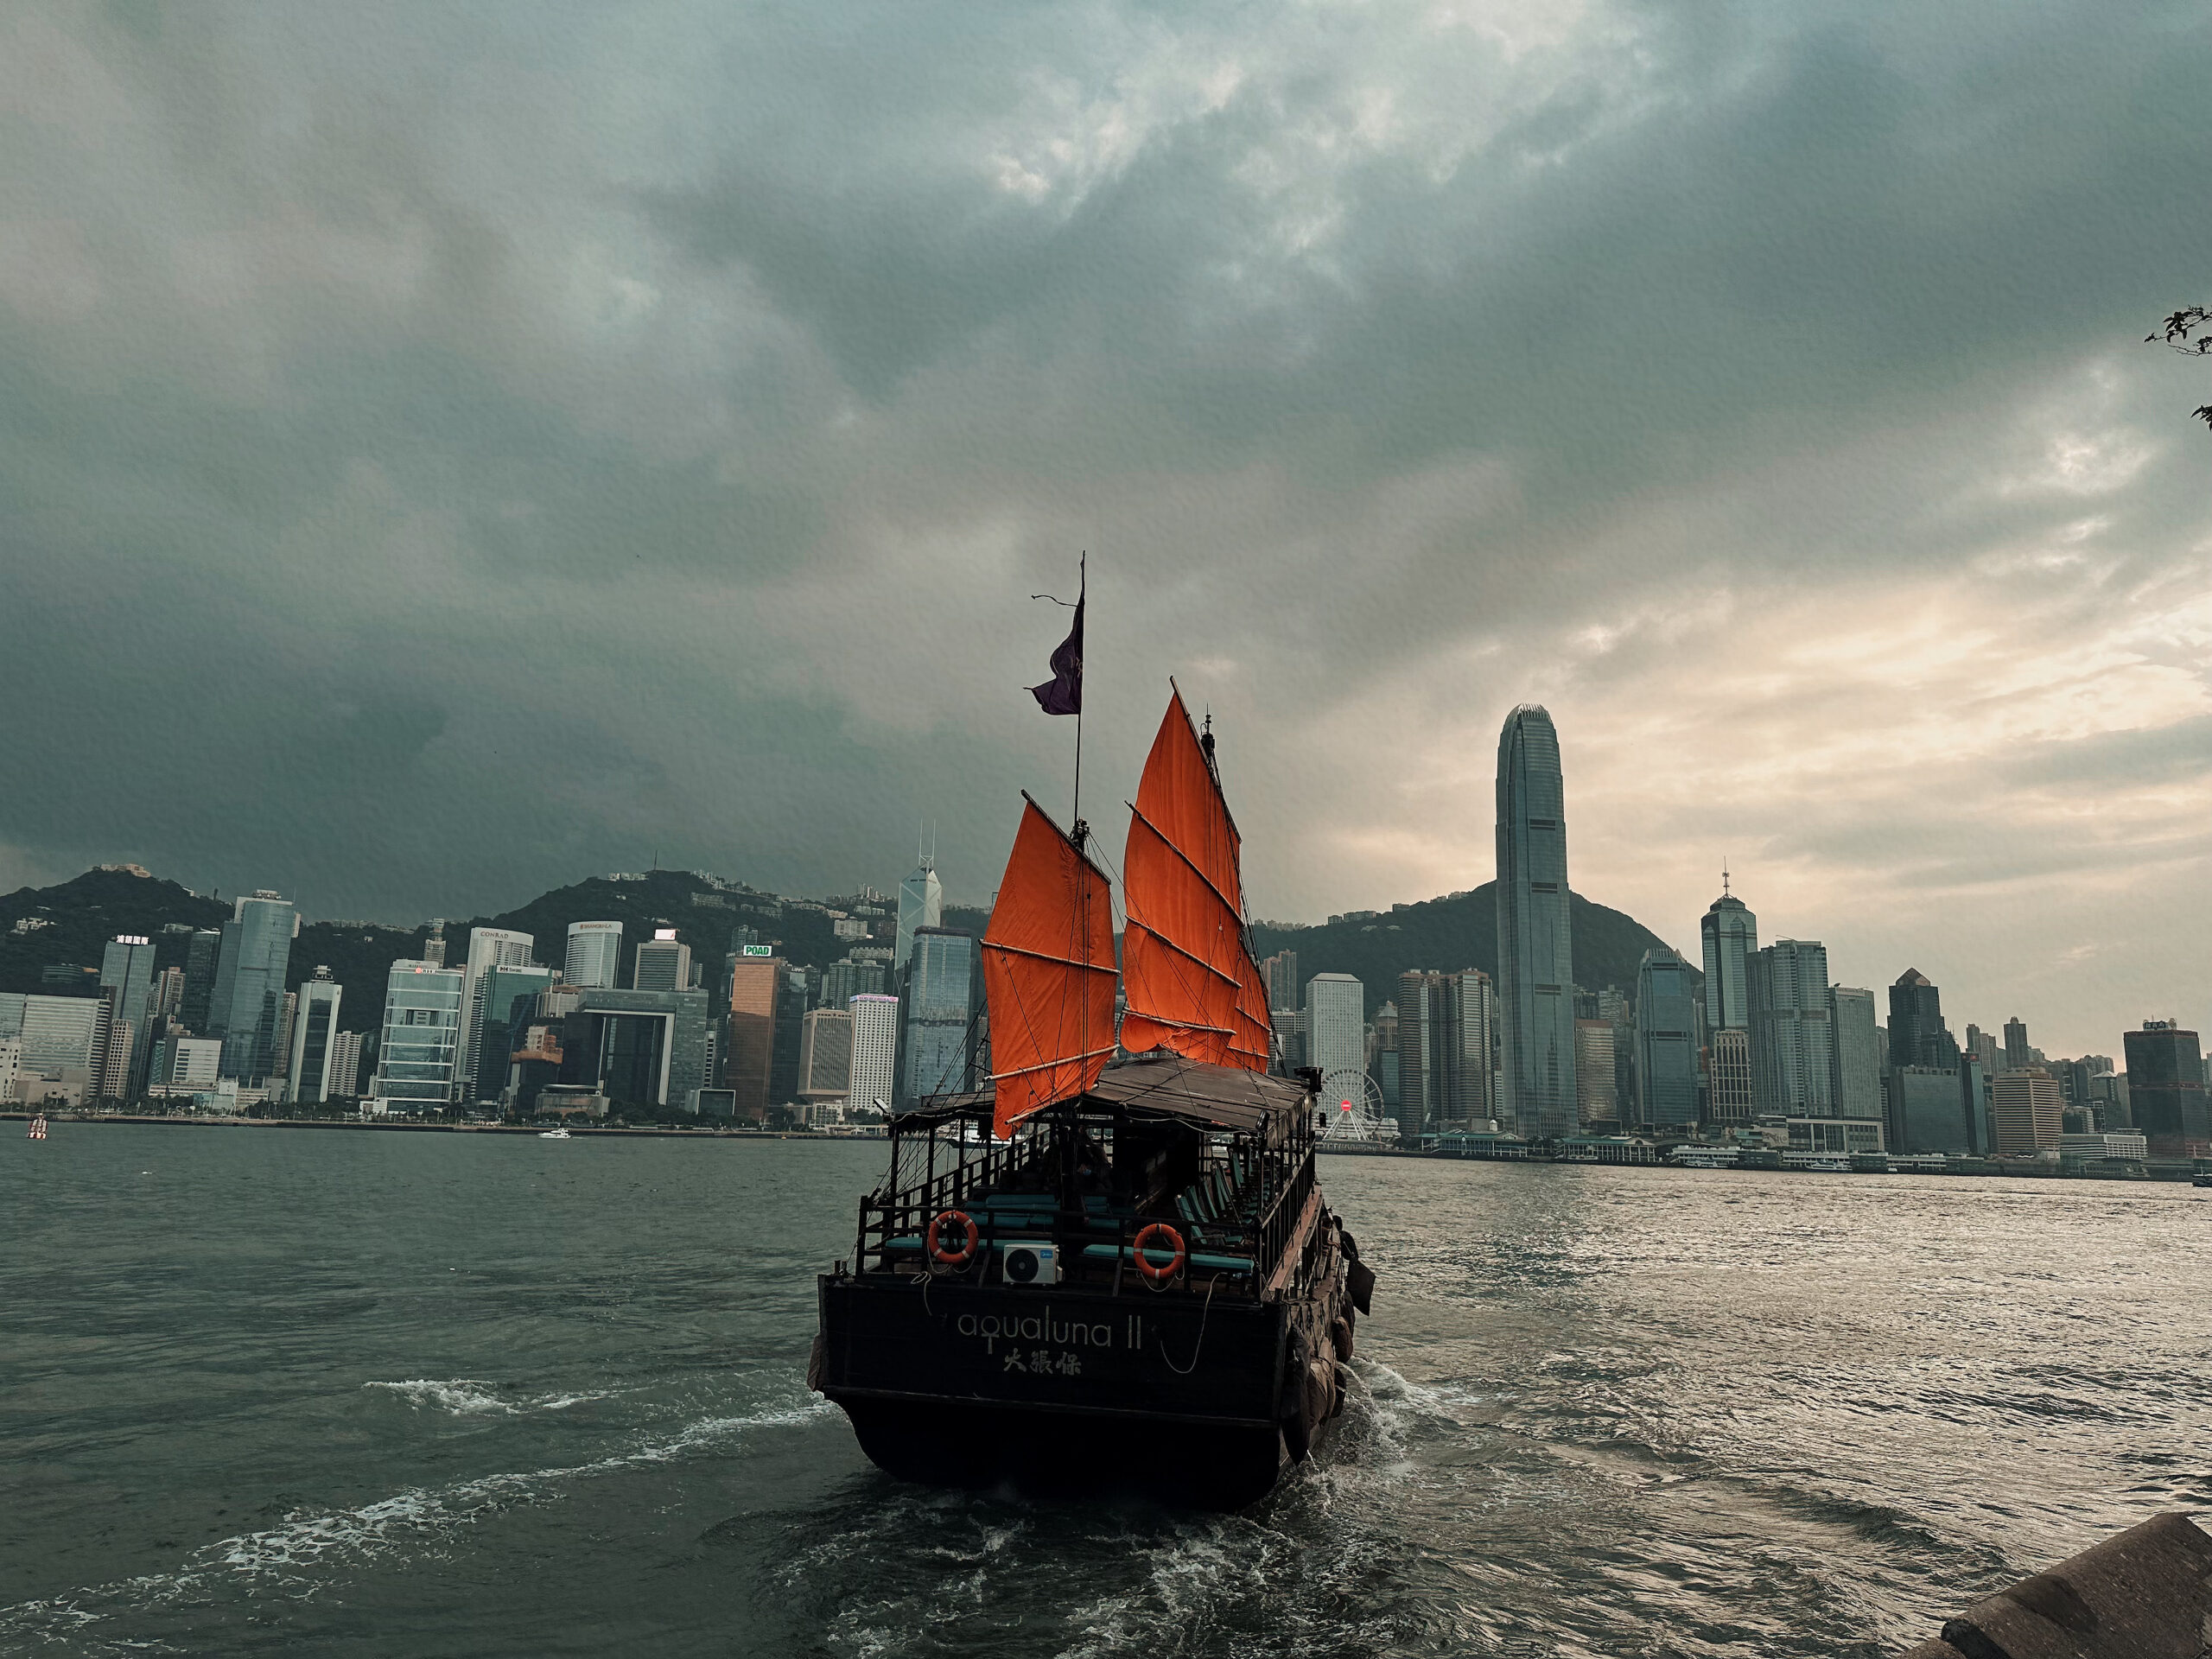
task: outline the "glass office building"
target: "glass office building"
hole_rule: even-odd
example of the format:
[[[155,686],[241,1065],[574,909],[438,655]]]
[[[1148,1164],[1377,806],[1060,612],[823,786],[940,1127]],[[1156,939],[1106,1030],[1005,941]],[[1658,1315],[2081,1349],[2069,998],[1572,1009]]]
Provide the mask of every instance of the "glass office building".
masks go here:
[[[1579,1113],[1575,1070],[1573,978],[1561,762],[1556,731],[1547,710],[1529,703],[1516,709],[1505,722],[1499,742],[1496,785],[1497,906],[1498,943],[1497,1010],[1502,1043],[1503,1109],[1519,1135],[1539,1141],[1575,1134]]]
[[[1827,956],[1821,943],[1784,939],[1758,951],[1751,959],[1750,977],[1754,1097],[1759,1112],[1796,1117],[1833,1117],[1834,1046],[1830,1020]]]
[[[1749,963],[1758,948],[1756,918],[1741,899],[1724,892],[1712,905],[1700,921],[1705,978],[1705,1017],[1708,1030],[1749,1029]]]
[[[511,1065],[512,1030],[518,1015],[530,1011],[537,995],[558,981],[555,971],[549,968],[512,963],[487,967],[478,982],[474,999],[481,1026],[469,1097],[481,1101],[499,1100],[507,1086]]]
[[[233,918],[224,923],[205,1034],[224,1040],[223,1074],[251,1087],[263,1084],[276,1070],[289,950],[301,928],[297,908],[275,893],[262,891],[235,900]]]
[[[390,970],[376,1077],[371,1091],[376,1111],[407,1116],[442,1111],[449,1104],[461,1042],[464,971],[417,960],[395,960]]]
[[[351,1096],[351,1084],[333,1090],[333,1061],[338,1033],[337,1022],[343,988],[332,981],[327,967],[317,966],[313,976],[300,986],[289,1060],[288,1098],[295,1103],[320,1103],[334,1095]]]
[[[1699,1012],[1690,966],[1679,952],[1664,946],[1646,950],[1637,974],[1636,1037],[1638,1123],[1649,1129],[1683,1129],[1696,1123],[1699,1115]]]
[[[901,1006],[897,1101],[903,1105],[944,1094],[965,1091],[974,1086],[974,1026],[981,984],[976,939],[964,932],[922,925],[914,931]]]

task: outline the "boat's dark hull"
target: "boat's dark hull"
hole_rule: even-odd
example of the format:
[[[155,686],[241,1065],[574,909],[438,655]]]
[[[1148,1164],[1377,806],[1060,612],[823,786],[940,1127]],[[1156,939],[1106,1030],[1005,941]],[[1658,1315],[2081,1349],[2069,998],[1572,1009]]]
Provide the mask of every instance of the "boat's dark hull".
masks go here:
[[[1009,1491],[1036,1497],[1092,1499],[1124,1496],[1201,1509],[1234,1510],[1257,1501],[1274,1487],[1284,1460],[1281,1432],[1275,1425],[1234,1427],[1177,1423],[1093,1413],[1060,1414],[938,1400],[892,1399],[840,1397],[863,1451],[878,1467],[899,1478],[930,1485]]]
[[[904,1274],[824,1275],[820,1281],[822,1328],[811,1382],[847,1412],[866,1454],[888,1473],[929,1484],[1014,1490],[1040,1496],[1140,1494],[1202,1508],[1238,1508],[1271,1491],[1286,1460],[1306,1454],[1340,1403],[1336,1359],[1351,1326],[1339,1273],[1330,1271],[1312,1295],[1268,1301],[1136,1288],[1023,1287]]]

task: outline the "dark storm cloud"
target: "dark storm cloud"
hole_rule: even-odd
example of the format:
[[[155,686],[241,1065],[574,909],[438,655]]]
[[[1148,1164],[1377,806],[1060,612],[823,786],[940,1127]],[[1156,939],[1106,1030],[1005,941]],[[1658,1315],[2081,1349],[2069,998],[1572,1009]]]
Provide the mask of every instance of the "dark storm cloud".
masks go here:
[[[1226,22],[1128,8],[858,8],[736,16],[715,9],[53,7],[0,22],[0,644],[16,689],[0,876],[127,855],[207,886],[282,885],[320,913],[473,910],[650,855],[814,892],[894,876],[916,817],[937,818],[956,897],[988,892],[1016,786],[1056,789],[1067,735],[1027,705],[1055,624],[1026,598],[1094,551],[1093,732],[1105,802],[1128,791],[1167,671],[1219,712],[1262,909],[1303,914],[1466,887],[1487,877],[1488,758],[1504,709],[1539,695],[1562,717],[1582,887],[1685,939],[1721,842],[1764,864],[1767,902],[1869,981],[1910,940],[1872,895],[1913,887],[1916,925],[1967,925],[1929,892],[1975,893],[1967,966],[1996,996],[2120,927],[2150,932],[2103,1020],[2186,962],[2184,925],[2125,878],[2190,858],[2212,641],[2195,379],[2133,343],[2212,269],[2212,235],[2183,202],[2212,127],[2212,41],[2198,8],[1330,7]],[[2119,885],[2068,912],[2067,872]]]

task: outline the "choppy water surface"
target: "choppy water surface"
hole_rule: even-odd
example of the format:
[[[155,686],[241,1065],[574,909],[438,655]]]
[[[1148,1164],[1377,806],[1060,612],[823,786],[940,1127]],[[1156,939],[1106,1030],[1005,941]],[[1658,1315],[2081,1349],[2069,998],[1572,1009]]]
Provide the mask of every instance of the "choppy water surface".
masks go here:
[[[849,1249],[855,1197],[876,1174],[882,1145],[579,1140],[62,1125],[41,1145],[0,1133],[0,1652],[954,1655],[1886,1655],[1972,1596],[2164,1507],[2212,1508],[2212,1196],[2183,1187],[1327,1160],[1325,1182],[1382,1278],[1338,1443],[1256,1510],[1224,1519],[934,1494],[880,1477],[803,1382],[816,1268]]]

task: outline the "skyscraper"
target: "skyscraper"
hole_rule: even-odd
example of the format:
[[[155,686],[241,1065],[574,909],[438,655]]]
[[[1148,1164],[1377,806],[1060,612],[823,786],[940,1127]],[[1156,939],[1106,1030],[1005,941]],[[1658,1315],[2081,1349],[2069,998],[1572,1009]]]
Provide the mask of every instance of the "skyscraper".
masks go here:
[[[1605,1134],[1617,1133],[1621,1126],[1621,1112],[1615,1088],[1614,1028],[1611,1021],[1598,1018],[1578,1018],[1575,1024],[1579,1120],[1582,1129]]]
[[[1833,1074],[1831,1091],[1834,1116],[1844,1118],[1879,1120],[1883,1116],[1881,1077],[1883,1058],[1872,991],[1835,985],[1829,991]]]
[[[623,924],[613,921],[583,921],[571,924],[568,930],[563,977],[566,983],[583,988],[614,988],[618,982]]]
[[[1397,1092],[1393,1105],[1402,1137],[1414,1138],[1429,1128],[1441,1126],[1441,1078],[1437,1074],[1434,1033],[1440,1018],[1440,975],[1413,969],[1400,976],[1396,997]]]
[[[486,975],[494,968],[525,965],[532,960],[534,936],[518,931],[480,927],[472,930],[464,969],[463,995],[464,1027],[461,1063],[457,1071],[455,1099],[465,1100],[474,1095],[486,1031],[493,1032],[493,1042],[501,1055],[499,1074],[503,1086],[505,1074],[505,1047],[507,1033],[505,1025],[488,1021],[481,997]]]
[[[1750,1125],[1755,1109],[1749,1031],[1729,1028],[1713,1032],[1709,1052],[1707,1121],[1717,1128],[1730,1128]]]
[[[918,844],[918,865],[899,886],[893,972],[905,970],[911,955],[915,937],[921,929],[939,927],[942,920],[942,886],[934,868],[934,851],[923,852]]]
[[[401,958],[391,964],[372,1096],[379,1113],[408,1116],[441,1112],[449,1106],[460,1046],[463,971],[416,959]]]
[[[99,984],[113,992],[114,1020],[118,1022],[111,1043],[111,1055],[119,1044],[123,1058],[120,1069],[111,1063],[107,1070],[118,1072],[118,1098],[135,1100],[145,1084],[152,1024],[155,948],[149,937],[123,934],[111,939],[105,947]],[[129,1023],[128,1042],[123,1039],[120,1022]]]
[[[575,1004],[561,1020],[562,1085],[587,1087],[613,1103],[633,1106],[683,1106],[705,1083],[710,997],[702,988],[664,991],[605,988],[575,991]]]
[[[725,1087],[734,1092],[734,1109],[737,1117],[758,1122],[766,1117],[769,1099],[779,995],[787,995],[785,963],[779,957],[753,956],[749,951],[766,948],[754,945],[732,964],[727,1039],[721,1049]],[[883,1081],[885,1099],[890,1098],[891,1076],[887,1070]],[[890,999],[894,1013],[892,1023],[893,1042],[896,1039],[895,999]]]
[[[1957,1071],[1959,1047],[1942,1018],[1939,989],[1916,969],[1908,969],[1890,988],[1890,1018],[1888,1027],[1889,1065],[1892,1071],[1907,1067]]]
[[[1648,1131],[1678,1131],[1694,1125],[1698,1120],[1698,1007],[1691,967],[1678,951],[1663,945],[1647,950],[1639,965],[1637,988],[1637,1122]]]
[[[908,946],[899,1047],[897,1103],[903,1107],[943,1094],[963,1092],[974,1086],[974,1026],[982,988],[976,939],[966,932],[927,925],[916,927]]]
[[[803,967],[788,967],[779,992],[773,1022],[768,1096],[772,1104],[789,1105],[800,1100],[800,1067],[804,1019],[810,1006],[808,970]]]
[[[1609,986],[1595,994],[1593,1016],[1605,1020],[1613,1027],[1614,1096],[1623,1123],[1637,1121],[1636,1055],[1637,1039],[1632,990],[1624,994],[1617,987]]]
[[[1573,1133],[1578,1109],[1574,1054],[1572,950],[1562,772],[1557,734],[1546,709],[1525,703],[1510,714],[1500,735],[1496,784],[1497,910],[1498,937],[1497,1001],[1502,1041],[1503,1107],[1522,1135],[1544,1141]]]
[[[22,998],[20,1026],[19,1090],[26,1101],[35,1102],[47,1096],[34,1086],[43,1077],[60,1084],[60,1091],[81,1101],[96,1096],[101,1086],[112,1019],[113,997],[50,996],[29,994]]]
[[[1891,1151],[1910,1154],[1965,1154],[1978,1151],[1978,1130],[1973,1126],[1969,1096],[1979,1094],[1979,1082],[1964,1080],[1961,1067],[1892,1066],[1887,1078],[1887,1139]],[[1963,1068],[1977,1081],[1980,1076],[1978,1064]]]
[[[203,929],[194,931],[188,944],[183,989],[178,1016],[181,1023],[193,1033],[205,1034],[218,968],[221,933],[216,930]]]
[[[2059,1147],[2063,1102],[2058,1085],[2042,1068],[2024,1066],[2000,1072],[1989,1082],[1995,1152],[2001,1156],[2031,1156]],[[2020,1025],[2016,1019],[2007,1029],[2009,1047],[2012,1027]]]
[[[1970,1022],[1967,1027],[1964,1039],[1960,1046],[1961,1053],[1975,1055],[1986,1071],[1993,1071],[2005,1069],[2006,1064],[2005,1052],[1992,1034],[1983,1031],[1975,1024]]]
[[[282,999],[277,1026],[278,1039],[270,1070],[270,1077],[276,1078],[289,1078],[292,1041],[298,1003],[297,993],[287,991]]]
[[[2141,1030],[2124,1033],[2127,1099],[2134,1128],[2145,1135],[2152,1158],[2171,1159],[2212,1157],[2212,1126],[2197,1032],[2183,1028],[2177,1020],[2145,1020]]]
[[[1495,1051],[1498,1012],[1493,980],[1484,971],[1469,968],[1452,976],[1450,1003],[1455,1023],[1452,1073],[1444,1090],[1444,1114],[1446,1123],[1477,1128],[1497,1116]]]
[[[362,1033],[340,1031],[334,1035],[326,1070],[326,1100],[359,1098],[363,1055]]]
[[[866,989],[881,990],[880,983],[872,988],[861,983],[861,965],[848,957],[830,964],[823,971],[821,995],[821,1006],[841,1009],[845,1008],[853,996]]]
[[[1321,1071],[1320,1102],[1323,1109],[1334,1113],[1347,1100],[1356,1114],[1364,1115],[1366,1069],[1363,984],[1355,977],[1342,974],[1324,974],[1314,976],[1306,986],[1305,1019],[1306,1065]]]
[[[652,940],[636,946],[632,977],[633,988],[643,990],[678,990],[690,988],[690,948],[679,941],[675,928],[656,928]]]
[[[1399,1065],[1399,1019],[1395,1002],[1387,1001],[1379,1007],[1373,1021],[1369,1069],[1379,1089],[1384,1116],[1396,1116],[1400,1103]]]
[[[222,926],[220,951],[208,1012],[207,1036],[224,1040],[223,1074],[251,1087],[260,1085],[273,1071],[291,941],[297,937],[301,919],[296,907],[273,892],[264,890],[234,900],[234,916]]]
[[[2009,1018],[2004,1027],[2004,1057],[2006,1067],[2012,1070],[2023,1069],[2032,1063],[2026,1025],[2018,1015]]]
[[[1498,1114],[1491,1052],[1499,1014],[1491,981],[1481,970],[1470,969],[1456,974],[1414,969],[1400,976],[1395,1005],[1395,1094],[1385,1098],[1398,1120],[1402,1137],[1410,1142],[1421,1135],[1481,1124]]]
[[[478,982],[473,1001],[480,1032],[474,1066],[461,1096],[465,1100],[492,1101],[503,1099],[510,1077],[513,1029],[518,1017],[532,1012],[537,997],[558,981],[553,969],[525,963],[493,965],[486,969]]]
[[[1728,877],[1724,870],[1724,893],[1711,905],[1700,923],[1703,954],[1705,1014],[1707,1027],[1714,1033],[1725,1029],[1750,1030],[1749,995],[1749,962],[1758,949],[1756,917],[1741,900],[1727,891]]]
[[[1749,984],[1755,1104],[1761,1112],[1804,1117],[1831,1117],[1834,1052],[1829,1020],[1826,948],[1819,942],[1783,939],[1755,953],[1750,965]]]
[[[853,998],[850,1004],[852,1044],[848,1102],[849,1110],[887,1109],[892,1099],[896,1049],[899,1008],[898,998],[878,994],[862,994]]]
[[[310,979],[300,985],[289,1059],[287,1099],[296,1103],[320,1103],[334,1095],[351,1096],[353,1084],[335,1089],[332,1063],[338,1033],[337,1022],[342,988],[333,982],[327,966],[318,965]]]
[[[849,1093],[853,1043],[851,1011],[823,1007],[810,1011],[804,1018],[800,1058],[798,1097],[804,1102],[843,1101]]]
[[[1260,963],[1267,989],[1270,1010],[1297,1009],[1301,1004],[1297,952],[1285,950],[1266,958]]]

